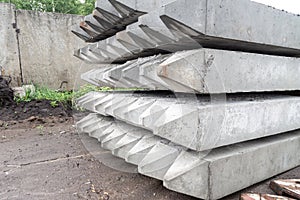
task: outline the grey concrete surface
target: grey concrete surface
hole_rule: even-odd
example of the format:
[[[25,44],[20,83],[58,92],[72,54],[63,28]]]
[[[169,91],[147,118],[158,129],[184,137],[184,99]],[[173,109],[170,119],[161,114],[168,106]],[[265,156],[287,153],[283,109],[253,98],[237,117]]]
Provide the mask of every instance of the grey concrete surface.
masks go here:
[[[96,42],[107,38],[115,34],[119,31],[126,29],[126,26],[133,23],[137,21],[139,16],[145,14],[145,12],[138,10],[136,6],[132,7],[127,6],[128,2],[131,5],[137,3],[133,1],[120,2],[113,0],[114,1],[100,0],[95,3],[95,9],[92,14],[86,16],[79,26],[75,26],[72,31],[76,35],[83,40],[87,42]]]
[[[209,97],[197,99],[197,96],[188,96],[185,98],[168,98],[151,96],[135,96],[129,93],[97,93],[93,92],[84,96],[79,103],[80,106],[103,115],[112,116],[127,123],[132,124],[150,130],[154,134],[190,149],[201,151],[232,144],[277,134],[293,130],[300,128],[299,120],[300,98],[295,96],[267,95],[251,95],[224,97],[218,101],[212,101]]]
[[[144,12],[150,12],[156,9],[166,5],[170,3],[176,1],[174,0],[150,0],[146,2],[141,0],[116,0],[110,1],[111,3],[109,6],[109,1],[105,0],[97,0],[95,6],[96,7],[102,8],[106,10],[115,14],[114,9],[112,9],[111,4],[116,6],[112,8],[115,8],[119,2],[120,5],[120,3],[134,10],[136,10]]]
[[[300,18],[296,15],[288,13],[257,3],[247,0],[238,1],[228,0],[220,2],[216,0],[206,2],[205,0],[199,1],[193,1],[177,0],[140,17],[137,23],[127,26],[127,30],[118,33],[105,41],[98,42],[102,48],[106,49],[107,44],[121,49],[126,53],[117,59],[111,58],[109,62],[125,61],[129,59],[136,58],[144,54],[149,55],[153,55],[155,51],[164,52],[175,52],[179,50],[195,49],[202,46],[204,47],[234,50],[291,56],[300,56],[299,44],[295,41],[299,41],[298,35],[293,33],[299,31]],[[257,16],[266,20],[259,20],[251,16]],[[108,62],[100,58],[96,62]],[[272,21],[276,17],[276,24]],[[246,16],[244,10],[248,9]],[[274,32],[279,33],[274,36]]]
[[[72,32],[76,35],[83,40],[87,42],[96,42],[105,39],[114,35],[118,32],[126,29],[126,26],[131,24],[137,21],[139,16],[143,15],[150,11],[154,10],[174,1],[175,0],[152,0],[147,2],[134,0],[119,1],[111,0],[113,1],[103,0],[98,0],[95,4],[95,9],[92,14],[85,17],[84,21],[80,25],[73,28]]]
[[[208,49],[193,50],[177,52],[173,54],[141,58],[133,61],[129,61],[121,65],[108,65],[82,74],[81,78],[92,84],[100,86],[132,88],[140,88],[152,90],[170,90],[175,92],[196,93],[203,93],[207,94],[218,93],[255,92],[270,91],[282,91],[299,90],[300,86],[300,80],[298,79],[300,58],[296,58],[264,55],[259,54],[220,50]]]
[[[112,154],[125,160],[129,163],[134,164],[139,166],[138,171],[145,175],[161,180],[163,180],[164,176],[168,169],[182,150],[183,147],[176,146],[168,141],[153,135],[150,131],[127,124],[119,121],[113,120],[110,118],[93,114],[91,114],[80,121],[76,125],[79,131],[87,133],[92,137],[97,139],[100,143],[101,147],[112,152]]]
[[[70,89],[77,88],[84,83],[80,79],[80,74],[89,70],[95,67],[95,65],[89,65],[74,58],[72,52],[85,44],[78,40],[71,32],[71,26],[80,22],[83,18],[82,16],[58,14],[54,13],[42,13],[31,11],[19,10],[15,10],[14,4],[0,3],[0,16],[1,20],[0,37],[0,44],[2,48],[0,55],[0,65],[3,71],[2,74],[12,77],[12,85],[16,86],[21,84],[22,77],[25,83],[33,83],[43,85],[55,89],[59,89],[62,82],[66,81],[68,83],[63,85],[63,89]],[[17,39],[17,29],[19,32],[18,36],[19,40],[19,45]],[[23,74],[21,78],[21,70]],[[19,50],[20,52],[20,60],[19,57]]]
[[[96,85],[131,88],[143,88],[153,90],[169,90],[182,93],[169,94],[149,91],[142,93],[119,92],[89,93],[78,100],[79,105],[100,115],[92,114],[77,124],[81,130],[98,139],[103,148],[110,150],[113,154],[137,166],[140,173],[163,181],[166,188],[202,199],[219,199],[299,165],[299,152],[300,138],[299,131],[286,133],[300,128],[299,120],[300,102],[297,96],[271,94],[242,94],[211,96],[196,95],[195,92],[210,94],[215,93],[228,93],[297,90],[297,68],[299,61],[296,57],[300,55],[298,37],[294,33],[299,31],[300,17],[286,13],[267,6],[246,0],[238,1],[228,0],[196,1],[177,0],[139,17],[138,22],[127,25],[126,30],[117,33],[111,37],[80,49],[76,52],[76,56],[82,60],[92,63],[108,63],[104,68],[95,69],[82,75],[82,79]],[[138,6],[136,1],[128,1],[132,8]],[[120,63],[126,64],[114,65],[109,63]],[[110,116],[114,117],[115,121],[110,121]],[[272,23],[275,16],[277,24]]]
[[[276,175],[293,168],[299,166],[300,160],[299,150],[300,144],[300,136],[299,131],[279,135],[254,141],[248,143],[244,143],[213,150],[206,156],[201,155],[196,155],[190,152],[183,152],[168,171],[164,178],[164,185],[168,188],[179,192],[188,194],[203,199],[218,199]]]
[[[19,61],[19,55],[17,41],[17,36],[16,29],[13,28],[13,23],[17,22],[16,21],[15,14],[15,6],[7,3],[0,3],[0,44],[1,48],[0,55],[0,66],[2,71],[2,75],[7,75],[12,77],[12,82],[14,86],[18,85],[18,83],[21,83],[21,73]]]
[[[74,58],[72,52],[77,48],[83,44],[71,32],[71,26],[78,23],[83,18],[75,15],[68,15],[53,13],[41,13],[33,11],[17,10],[18,26],[20,30],[19,39],[20,37],[20,48],[24,81],[28,83],[32,82],[36,84],[45,85],[51,88],[58,89],[63,82],[68,82],[62,86],[68,90],[79,87],[82,83],[80,80],[80,74],[93,67]]]
[[[138,172],[145,175],[164,181],[164,186],[175,191],[193,196],[203,199],[218,199],[243,189],[256,183],[293,168],[299,165],[300,161],[300,155],[298,150],[300,146],[300,135],[299,131],[292,132],[266,138],[232,145],[207,151],[197,152],[189,150],[158,138],[151,138],[151,132],[129,125],[117,121],[113,121],[109,118],[93,114],[91,114],[76,124],[79,130],[86,133],[95,138],[100,142],[102,147],[111,151],[117,156],[124,159],[128,162],[138,165]],[[115,154],[116,149],[120,148],[121,145],[123,150],[122,154]],[[108,126],[107,123],[114,123]]]

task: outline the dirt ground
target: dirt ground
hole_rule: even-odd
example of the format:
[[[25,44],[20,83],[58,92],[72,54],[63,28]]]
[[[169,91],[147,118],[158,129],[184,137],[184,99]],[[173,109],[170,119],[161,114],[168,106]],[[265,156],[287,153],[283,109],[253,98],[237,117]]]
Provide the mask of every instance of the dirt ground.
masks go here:
[[[101,149],[98,142],[94,139],[90,138],[83,134],[78,134],[73,126],[74,122],[68,110],[63,107],[59,108],[55,111],[51,106],[47,107],[48,102],[34,102],[36,103],[11,107],[12,111],[6,108],[0,110],[0,199],[7,199],[11,200],[24,199],[97,199],[106,200],[111,199],[115,200],[123,199],[138,200],[142,199],[157,200],[191,200],[195,198],[173,192],[166,189],[162,186],[162,182],[134,173],[128,173],[113,169],[102,161],[104,156],[106,161],[113,158],[109,158],[110,154],[106,151]],[[244,192],[273,193],[268,187],[269,180],[246,189]],[[300,167],[281,175],[275,178],[299,178],[300,172]],[[120,160],[116,164],[131,171],[134,170],[133,166],[127,164]],[[240,192],[223,199],[225,200],[238,199]],[[76,120],[84,115],[77,112],[75,116]],[[42,115],[39,114],[43,108],[46,114]]]

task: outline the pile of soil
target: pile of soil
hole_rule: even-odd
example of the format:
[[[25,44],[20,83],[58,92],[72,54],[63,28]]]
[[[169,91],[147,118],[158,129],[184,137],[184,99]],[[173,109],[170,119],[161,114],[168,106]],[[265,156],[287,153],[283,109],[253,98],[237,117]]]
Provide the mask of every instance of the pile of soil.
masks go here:
[[[13,94],[13,90],[9,87],[10,81],[11,83],[11,79],[10,77],[6,77],[6,78],[0,75],[0,106],[2,106],[9,105],[13,103],[14,96]]]
[[[48,118],[46,117],[68,118],[72,116],[72,110],[70,105],[59,104],[59,105],[55,107],[51,106],[50,101],[46,100],[34,100],[30,102],[22,102],[18,103],[14,102],[0,107],[0,110],[1,116],[0,120],[5,121],[17,121],[29,119]]]
[[[2,124],[8,124],[2,122],[20,122],[24,120],[31,122],[45,123],[52,122],[50,123],[63,122],[69,120],[72,115],[71,103],[65,104],[60,103],[56,106],[52,106],[50,101],[46,100],[33,100],[29,102],[20,102],[18,103],[14,101],[14,96],[12,88],[10,86],[10,79],[0,76],[0,128]]]

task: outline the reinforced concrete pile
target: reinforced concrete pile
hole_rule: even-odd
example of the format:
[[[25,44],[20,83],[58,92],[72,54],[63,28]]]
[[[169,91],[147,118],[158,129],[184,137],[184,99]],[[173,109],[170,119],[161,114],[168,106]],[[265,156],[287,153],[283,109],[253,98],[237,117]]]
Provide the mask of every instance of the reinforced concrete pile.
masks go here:
[[[218,199],[293,168],[300,164],[300,120],[300,97],[288,92],[300,90],[300,17],[248,0],[117,0],[98,0],[93,14],[86,16],[84,21],[72,31],[82,39],[89,43],[87,46],[75,51],[75,56],[89,63],[99,64],[99,68],[82,74],[82,78],[93,85],[126,89],[121,92],[90,92],[76,101],[79,105],[93,112],[77,123],[78,129],[97,139],[103,148],[111,151],[113,155],[138,166],[138,173],[161,180],[166,188],[202,199]]]

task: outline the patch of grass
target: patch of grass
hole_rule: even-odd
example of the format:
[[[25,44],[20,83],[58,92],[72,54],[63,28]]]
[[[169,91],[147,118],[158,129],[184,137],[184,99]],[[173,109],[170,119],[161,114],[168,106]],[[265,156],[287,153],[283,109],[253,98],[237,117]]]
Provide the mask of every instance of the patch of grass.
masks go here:
[[[107,87],[99,87],[92,85],[88,84],[79,88],[79,90],[75,91],[59,91],[36,85],[35,88],[35,92],[31,92],[28,88],[24,97],[15,97],[15,100],[17,103],[22,102],[29,102],[33,100],[46,100],[50,101],[50,105],[54,108],[60,105],[74,109],[78,110],[82,110],[83,109],[76,106],[74,101],[78,98],[84,95],[89,92],[94,91],[104,92],[105,91],[131,91],[142,90],[138,88],[126,89],[120,88],[116,88],[114,89]]]
[[[59,91],[40,86],[35,86],[35,92],[33,93],[29,90],[27,90],[25,96],[23,97],[15,97],[15,100],[17,103],[22,102],[29,102],[33,100],[46,100],[50,101],[50,106],[55,107],[59,106],[59,104],[66,105],[70,105],[74,103],[73,101],[78,98],[89,92],[94,91],[109,91],[113,89],[106,87],[99,87],[91,85],[86,85],[81,87],[78,91]]]
[[[15,100],[17,103],[22,102],[29,102],[33,100],[49,100],[52,107],[54,107],[58,106],[58,103],[62,103],[65,104],[69,102],[72,98],[72,92],[67,91],[63,92],[56,91],[45,87],[36,86],[35,88],[35,92],[31,92],[30,90],[26,90],[25,96],[23,97],[15,97]]]
[[[51,101],[50,104],[53,108],[57,107],[59,105],[57,101]]]

